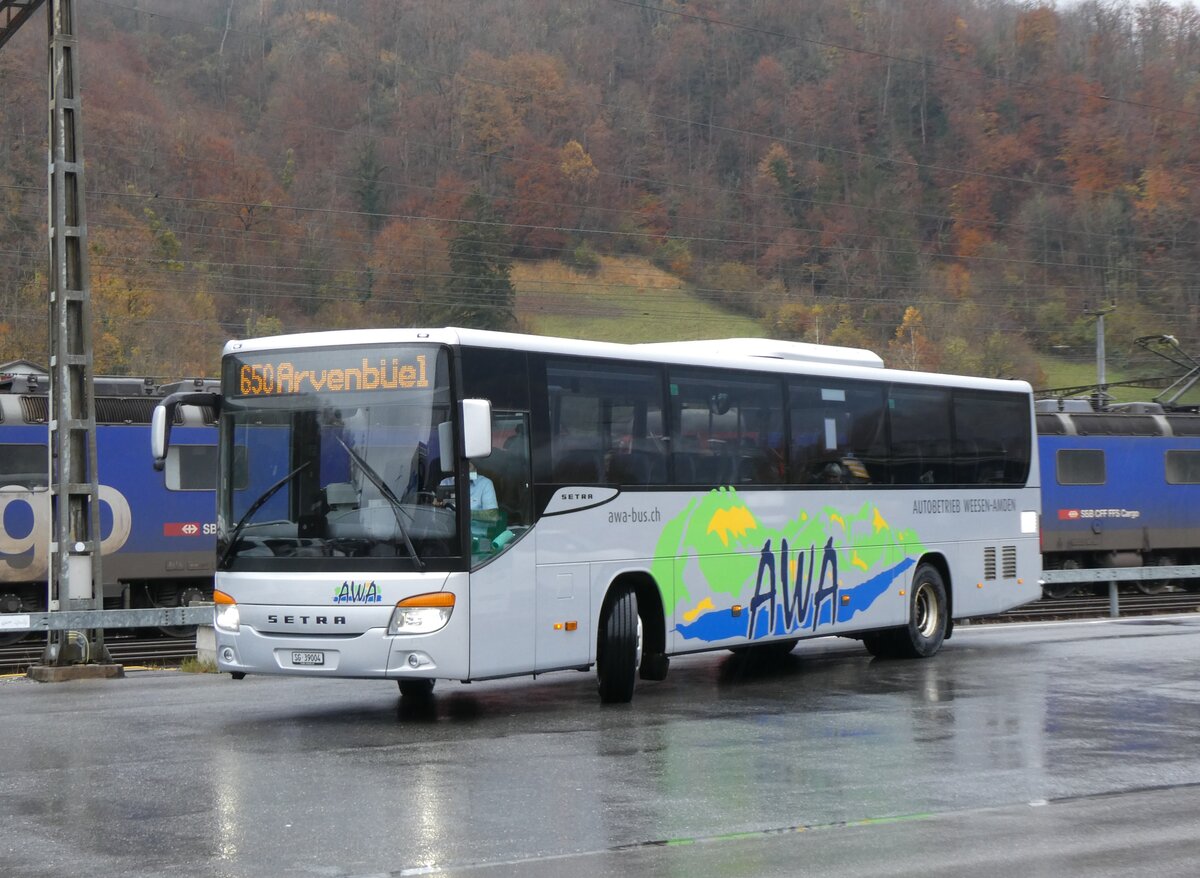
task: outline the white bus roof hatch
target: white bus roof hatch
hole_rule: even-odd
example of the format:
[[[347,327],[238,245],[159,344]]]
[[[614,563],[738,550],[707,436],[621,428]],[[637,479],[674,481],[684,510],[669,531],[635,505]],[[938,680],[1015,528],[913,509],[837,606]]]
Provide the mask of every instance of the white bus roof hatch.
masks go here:
[[[884,368],[884,363],[881,357],[871,351],[864,349],[759,338],[728,338],[717,339],[637,344],[633,346],[660,352],[696,355],[700,353],[725,356],[744,356],[874,368]]]

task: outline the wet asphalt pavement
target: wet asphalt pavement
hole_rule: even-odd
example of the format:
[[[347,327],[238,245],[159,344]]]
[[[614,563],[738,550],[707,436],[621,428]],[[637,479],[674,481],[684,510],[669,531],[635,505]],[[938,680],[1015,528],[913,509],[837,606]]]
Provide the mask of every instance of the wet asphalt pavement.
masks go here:
[[[873,661],[855,642],[832,639],[802,644],[779,668],[762,670],[719,652],[675,660],[665,683],[640,683],[632,705],[600,707],[592,676],[574,673],[469,685],[441,683],[428,705],[403,703],[393,683],[187,675],[171,671],[131,672],[125,680],[43,684],[0,678],[0,876],[147,876],[608,875],[1200,875],[1200,616],[1072,623],[958,629],[939,655],[924,661]]]

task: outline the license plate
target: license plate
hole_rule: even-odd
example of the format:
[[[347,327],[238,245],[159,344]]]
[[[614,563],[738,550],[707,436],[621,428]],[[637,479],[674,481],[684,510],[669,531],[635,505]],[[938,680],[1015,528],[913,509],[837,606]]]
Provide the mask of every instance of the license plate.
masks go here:
[[[292,651],[292,661],[293,665],[314,665],[318,666],[324,664],[324,656],[323,652],[312,652]]]

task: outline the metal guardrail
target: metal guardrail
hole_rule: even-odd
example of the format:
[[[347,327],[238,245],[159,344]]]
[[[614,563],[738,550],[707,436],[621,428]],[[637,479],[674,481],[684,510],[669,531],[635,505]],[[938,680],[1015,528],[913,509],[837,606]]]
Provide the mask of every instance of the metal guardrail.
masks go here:
[[[81,630],[141,627],[167,627],[212,624],[214,608],[210,605],[184,607],[139,609],[92,610],[72,610],[32,613],[0,614],[0,632]]]
[[[1043,570],[1041,576],[1041,583],[1055,584],[1161,580],[1200,578],[1200,565],[1173,565],[1168,566],[1076,569],[1066,570],[1061,569]]]
[[[1109,615],[1113,618],[1120,617],[1119,598],[1119,582],[1157,581],[1200,578],[1200,565],[1165,565],[1163,566],[1114,568],[1101,568],[1060,570],[1043,570],[1040,578],[1041,584],[1108,583],[1109,607]]]

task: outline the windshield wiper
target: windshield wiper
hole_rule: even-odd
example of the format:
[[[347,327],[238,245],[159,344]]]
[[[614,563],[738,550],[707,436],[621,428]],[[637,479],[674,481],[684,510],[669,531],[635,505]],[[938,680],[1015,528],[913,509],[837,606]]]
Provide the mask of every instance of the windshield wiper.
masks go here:
[[[409,555],[419,570],[423,571],[425,566],[417,553],[408,533],[401,516],[401,502],[394,492],[371,466],[353,449],[340,437],[336,437],[337,441],[347,452],[350,457],[372,484],[388,502],[391,508],[406,549]]]
[[[275,493],[292,479],[297,474],[310,465],[311,461],[306,461],[294,469],[260,495],[238,521],[229,540],[217,561],[217,567],[221,569],[230,556],[237,541],[253,514],[259,510]]]

